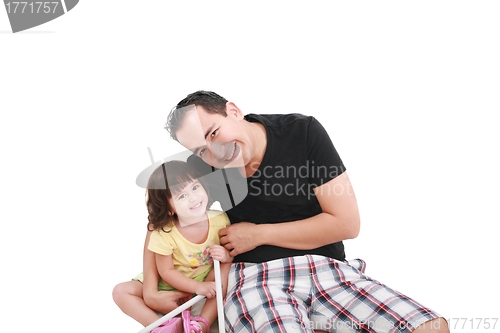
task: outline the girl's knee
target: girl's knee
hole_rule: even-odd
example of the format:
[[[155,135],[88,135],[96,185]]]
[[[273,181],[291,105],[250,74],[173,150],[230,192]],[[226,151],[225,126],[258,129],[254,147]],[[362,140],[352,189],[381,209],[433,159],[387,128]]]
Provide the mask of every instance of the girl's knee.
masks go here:
[[[142,298],[142,283],[135,281],[129,281],[120,283],[113,288],[112,295],[114,302],[118,305],[131,296],[136,296]]]
[[[115,303],[118,304],[119,304],[121,300],[126,293],[126,283],[120,283],[114,287],[112,292],[112,296]]]

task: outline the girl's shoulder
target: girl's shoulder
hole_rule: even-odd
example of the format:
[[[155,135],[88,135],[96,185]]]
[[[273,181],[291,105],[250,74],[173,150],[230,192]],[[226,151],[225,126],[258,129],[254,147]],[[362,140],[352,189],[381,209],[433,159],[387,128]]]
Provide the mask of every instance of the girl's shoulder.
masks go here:
[[[154,230],[151,234],[148,249],[152,251],[160,254],[167,255],[171,254],[171,250],[177,248],[177,240],[178,236],[175,234],[178,232],[168,232],[161,230]],[[173,228],[168,228],[170,229],[165,228],[165,230],[173,231]]]
[[[176,227],[174,226],[170,226],[172,227],[165,227],[162,229],[156,229],[152,232],[151,237],[159,238],[164,239],[169,239],[173,237],[178,231]]]
[[[226,213],[222,211],[209,209],[208,211],[207,209],[207,214],[209,219],[210,218],[216,217],[220,215],[228,216],[227,215]]]
[[[230,225],[230,222],[228,217],[226,213],[222,211],[216,210],[207,210],[207,214],[209,221],[210,224],[213,224],[225,226]]]

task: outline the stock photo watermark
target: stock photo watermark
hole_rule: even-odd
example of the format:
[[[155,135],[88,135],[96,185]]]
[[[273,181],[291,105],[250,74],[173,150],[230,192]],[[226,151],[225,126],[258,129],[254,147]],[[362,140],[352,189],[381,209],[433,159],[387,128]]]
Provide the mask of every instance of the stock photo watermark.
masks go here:
[[[318,194],[325,195],[341,195],[345,194],[350,195],[354,194],[352,188],[343,184],[337,184],[330,186],[323,186],[323,182],[316,183],[308,181],[311,179],[332,179],[344,172],[344,169],[336,166],[315,165],[315,161],[307,161],[306,165],[298,166],[291,165],[289,166],[267,166],[256,171],[248,185],[249,187],[249,195],[256,196],[264,195],[265,196],[302,196],[310,199]],[[287,180],[282,182],[279,180]]]
[[[38,26],[55,19],[65,14],[74,8],[80,0],[38,1],[18,1],[4,0],[4,3],[13,33],[23,31]]]
[[[295,323],[297,329],[301,328],[304,329],[308,328],[315,331],[321,331],[352,330],[356,331],[362,328],[373,330],[383,330],[389,327],[377,327],[377,323],[369,320],[358,322],[351,322],[331,319],[324,322]],[[499,318],[485,317],[486,318],[476,317],[473,318],[445,318],[448,324],[449,329],[455,330],[459,329],[466,330],[496,330]],[[441,325],[441,321],[430,321],[420,324],[420,328],[426,328],[439,329]],[[401,321],[396,324],[400,330],[408,329],[413,330],[417,327],[411,326],[407,321]],[[395,327],[391,324],[390,329]]]
[[[215,187],[219,190],[227,189],[226,184],[230,184],[232,190],[232,194],[238,193],[240,197],[238,203],[245,198],[240,195],[275,197],[306,197],[308,201],[319,195],[330,195],[334,196],[349,195],[355,195],[350,183],[342,183],[327,184],[329,179],[333,179],[340,175],[345,171],[345,167],[319,165],[313,161],[308,160],[305,165],[298,166],[290,165],[266,166],[262,168],[255,166],[257,170],[249,179],[240,180],[233,178],[227,179],[225,175],[220,174],[222,169],[214,169],[212,175],[207,174],[202,178],[206,178],[208,183],[219,184]],[[151,165],[141,172],[136,181],[139,186],[145,188],[149,177],[155,168],[159,166],[161,162],[165,162],[176,158],[174,156],[155,161],[151,150],[148,146],[148,151],[151,161]],[[186,159],[192,152],[186,151],[182,157],[178,156],[182,160]],[[236,169],[239,167],[232,167],[231,169]]]

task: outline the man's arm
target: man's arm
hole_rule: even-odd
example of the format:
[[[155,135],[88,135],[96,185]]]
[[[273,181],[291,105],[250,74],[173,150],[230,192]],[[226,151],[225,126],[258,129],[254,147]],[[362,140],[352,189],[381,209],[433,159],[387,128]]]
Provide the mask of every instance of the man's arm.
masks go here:
[[[360,229],[360,222],[359,211],[353,189],[346,172],[340,175],[326,183],[313,189],[323,212],[317,215],[307,219],[289,222],[272,224],[257,224],[242,222],[227,227],[219,232],[221,244],[230,251],[231,257],[251,250],[260,245],[271,245],[295,249],[300,249],[304,250],[317,248],[325,245],[357,237]]]

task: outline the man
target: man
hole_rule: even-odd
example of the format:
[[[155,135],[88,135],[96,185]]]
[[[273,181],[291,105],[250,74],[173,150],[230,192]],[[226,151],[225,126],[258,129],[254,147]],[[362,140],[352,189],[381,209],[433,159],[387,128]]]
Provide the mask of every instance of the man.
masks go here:
[[[401,331],[430,332],[447,332],[448,328],[445,320],[429,309],[365,276],[363,261],[346,262],[342,240],[356,238],[360,228],[359,213],[354,193],[342,161],[323,127],[314,118],[296,114],[286,115],[245,115],[235,104],[212,92],[199,91],[189,95],[176,106],[169,116],[167,127],[172,137],[198,157],[188,161],[199,165],[199,159],[216,169],[223,169],[234,179],[239,176],[246,180],[248,192],[243,199],[220,202],[231,220],[231,226],[220,231],[221,242],[235,258],[231,269],[225,308],[230,332],[285,332],[344,331],[389,332],[396,327]],[[231,181],[226,186],[231,192]]]

